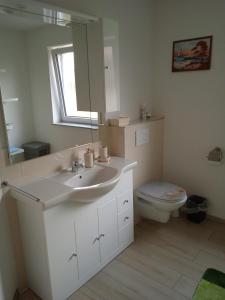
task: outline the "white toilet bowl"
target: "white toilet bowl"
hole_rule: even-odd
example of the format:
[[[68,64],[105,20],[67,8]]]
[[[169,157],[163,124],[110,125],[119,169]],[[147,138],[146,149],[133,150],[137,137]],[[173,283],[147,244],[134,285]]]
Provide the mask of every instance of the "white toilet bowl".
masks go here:
[[[166,223],[169,219],[171,214],[179,209],[183,205],[184,205],[187,200],[187,195],[184,189],[173,184],[165,182],[153,182],[146,184],[139,188],[136,193],[137,199],[136,203],[140,214],[143,217],[164,223]]]

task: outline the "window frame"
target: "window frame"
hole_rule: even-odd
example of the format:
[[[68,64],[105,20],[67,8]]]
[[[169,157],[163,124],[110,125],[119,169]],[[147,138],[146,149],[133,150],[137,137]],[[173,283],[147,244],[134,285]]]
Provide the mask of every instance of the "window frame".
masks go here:
[[[94,126],[98,125],[98,117],[96,118],[91,117],[92,112],[90,110],[90,117],[78,116],[80,115],[76,116],[70,117],[66,115],[65,101],[64,98],[63,89],[61,80],[60,69],[58,62],[57,55],[70,52],[74,52],[74,48],[72,44],[67,44],[65,45],[61,45],[57,47],[51,47],[50,50],[50,54],[52,61],[53,69],[52,67],[53,76],[55,77],[56,85],[57,90],[56,91],[58,96],[61,121],[63,123],[69,123],[83,125],[81,124],[87,125]]]

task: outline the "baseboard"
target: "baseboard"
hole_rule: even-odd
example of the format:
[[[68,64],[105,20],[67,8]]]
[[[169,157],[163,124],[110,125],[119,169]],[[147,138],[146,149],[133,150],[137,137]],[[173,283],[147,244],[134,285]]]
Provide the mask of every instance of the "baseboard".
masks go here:
[[[14,295],[13,300],[19,300],[21,295],[25,294],[29,289],[27,288],[19,289],[18,287],[17,290],[16,290]]]
[[[225,224],[225,219],[217,217],[211,215],[207,215],[207,219],[213,221],[220,223]]]
[[[209,220],[219,223],[225,224],[225,219],[219,217],[213,216],[209,214],[208,213],[206,218]],[[186,208],[184,207],[183,206],[180,210],[180,214],[182,217],[186,217]]]

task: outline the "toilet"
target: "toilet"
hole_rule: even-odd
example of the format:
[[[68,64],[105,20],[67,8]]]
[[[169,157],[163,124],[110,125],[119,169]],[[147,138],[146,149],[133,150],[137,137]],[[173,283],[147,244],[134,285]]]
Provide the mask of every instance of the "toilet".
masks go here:
[[[142,217],[164,223],[168,221],[171,215],[171,214],[179,216],[178,209],[185,204],[187,200],[187,196],[186,191],[182,188],[171,183],[165,182],[160,182],[156,181],[154,182],[148,183],[140,187],[136,192],[137,199],[136,203],[137,205],[138,211]]]

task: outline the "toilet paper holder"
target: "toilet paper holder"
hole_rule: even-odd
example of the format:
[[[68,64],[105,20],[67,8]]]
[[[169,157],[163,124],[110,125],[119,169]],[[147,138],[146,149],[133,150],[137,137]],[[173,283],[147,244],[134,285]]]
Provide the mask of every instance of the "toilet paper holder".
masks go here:
[[[208,159],[208,161],[220,163],[218,162],[221,162],[223,158],[223,153],[221,148],[219,147],[215,147],[214,149],[210,151],[207,157]]]

